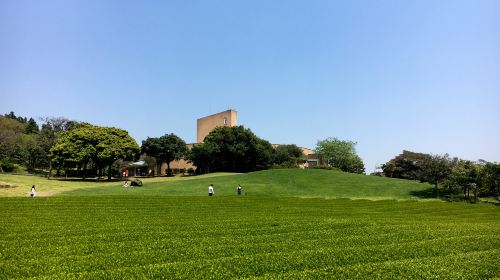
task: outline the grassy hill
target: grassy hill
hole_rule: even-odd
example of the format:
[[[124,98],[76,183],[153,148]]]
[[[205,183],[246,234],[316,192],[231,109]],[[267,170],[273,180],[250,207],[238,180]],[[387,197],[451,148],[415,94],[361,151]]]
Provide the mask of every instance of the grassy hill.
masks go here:
[[[115,186],[89,189],[82,188],[63,193],[63,195],[132,195],[207,196],[207,188],[209,184],[214,184],[216,196],[234,196],[238,182],[243,186],[244,195],[259,196],[292,197],[314,197],[337,198],[370,199],[409,199],[414,198],[413,194],[430,189],[430,185],[412,181],[377,177],[324,170],[278,169],[280,170],[268,170],[244,174],[226,174],[219,176],[203,176],[172,180],[154,181],[146,181],[143,187],[126,189]]]
[[[86,193],[90,193],[94,192],[98,193],[100,189],[118,188],[123,185],[123,181],[117,179],[113,181],[89,179],[83,180],[80,178],[70,178],[66,179],[62,178],[53,178],[50,180],[44,177],[22,174],[10,174],[0,173],[0,197],[10,197],[29,196],[32,184],[36,186],[38,196],[53,196],[65,192],[82,189],[86,190]],[[220,176],[227,176],[234,175],[234,173],[215,173],[201,176],[183,178],[179,177],[165,177],[145,178],[141,179],[146,183],[165,182],[180,180],[184,180],[188,181],[193,179],[210,178]]]

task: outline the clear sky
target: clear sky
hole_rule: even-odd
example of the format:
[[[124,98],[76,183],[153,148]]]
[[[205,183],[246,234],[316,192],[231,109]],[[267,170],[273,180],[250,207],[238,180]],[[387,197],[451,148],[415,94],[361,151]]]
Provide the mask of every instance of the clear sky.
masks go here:
[[[358,141],[357,149],[369,172],[404,150],[450,155],[472,160],[500,161],[500,0],[416,0],[274,1],[264,0],[191,1],[31,0],[0,0],[0,115],[12,111],[18,115],[30,117],[61,116],[98,125],[114,126],[126,129],[140,144],[147,136],[156,137],[173,132],[189,143],[196,141],[196,118],[232,108],[238,111],[238,122],[272,143],[290,143],[313,148],[318,140],[330,137]]]

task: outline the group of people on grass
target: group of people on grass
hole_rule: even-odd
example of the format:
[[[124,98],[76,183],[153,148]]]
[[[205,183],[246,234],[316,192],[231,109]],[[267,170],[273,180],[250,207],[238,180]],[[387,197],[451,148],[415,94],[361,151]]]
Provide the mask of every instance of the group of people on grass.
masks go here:
[[[208,187],[208,194],[209,196],[213,196],[215,194],[213,184],[210,184]],[[238,184],[236,190],[237,194],[240,195],[242,194],[242,188],[240,184]]]
[[[208,194],[209,196],[213,196],[215,194],[213,184],[210,184],[208,188]],[[240,195],[242,194],[242,188],[240,184],[238,184],[236,190],[237,194]],[[35,185],[33,185],[31,189],[31,197],[35,197],[36,195]],[[131,185],[129,181],[126,181],[124,185],[121,187],[126,188],[131,187]]]

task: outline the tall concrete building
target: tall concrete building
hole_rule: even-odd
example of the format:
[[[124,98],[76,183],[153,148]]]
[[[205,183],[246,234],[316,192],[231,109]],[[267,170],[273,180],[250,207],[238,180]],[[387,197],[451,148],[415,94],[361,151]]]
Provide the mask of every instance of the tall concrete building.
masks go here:
[[[203,143],[206,136],[215,128],[219,126],[226,126],[231,127],[237,125],[237,111],[231,109],[226,111],[218,113],[201,118],[197,119],[197,143]]]

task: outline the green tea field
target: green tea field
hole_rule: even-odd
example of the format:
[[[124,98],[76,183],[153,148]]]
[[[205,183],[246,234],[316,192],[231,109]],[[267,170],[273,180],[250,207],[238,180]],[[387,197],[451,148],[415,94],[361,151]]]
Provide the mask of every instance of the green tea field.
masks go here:
[[[452,203],[426,197],[432,189],[431,185],[416,182],[319,170],[269,170],[245,174],[215,174],[184,178],[145,178],[143,187],[123,188],[120,181],[111,182],[71,180],[47,180],[42,177],[0,174],[1,184],[14,187],[0,189],[0,279],[281,279],[416,279],[483,279],[500,277],[500,212],[498,206],[487,204]],[[30,198],[27,193],[31,184],[37,184],[38,197]],[[207,197],[207,186],[212,182],[215,187],[215,196]],[[244,191],[242,196],[235,195],[235,185],[241,183]]]
[[[0,238],[0,279],[7,279],[219,279],[242,278],[254,279],[377,278],[405,278],[482,279],[500,276],[500,213],[495,205],[474,205],[459,203],[408,201],[404,202],[309,198],[285,198],[242,196],[222,197],[114,196],[88,197],[3,198],[0,202],[1,219]]]

